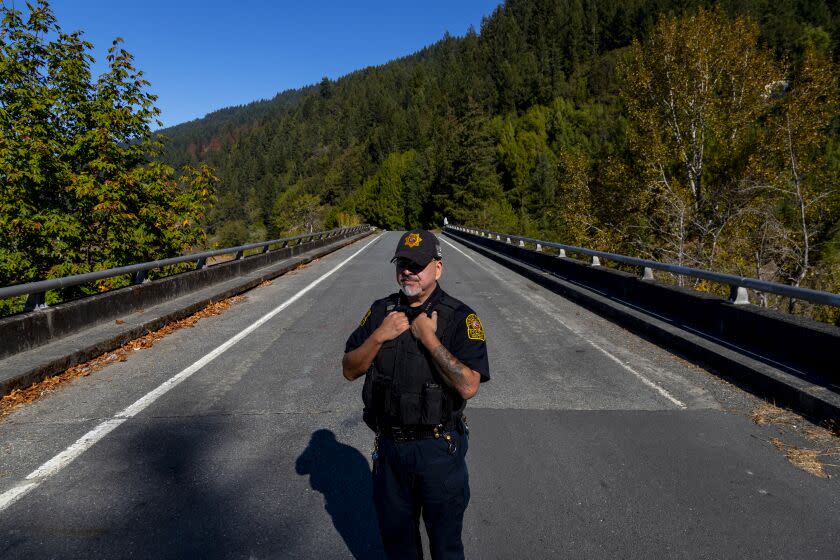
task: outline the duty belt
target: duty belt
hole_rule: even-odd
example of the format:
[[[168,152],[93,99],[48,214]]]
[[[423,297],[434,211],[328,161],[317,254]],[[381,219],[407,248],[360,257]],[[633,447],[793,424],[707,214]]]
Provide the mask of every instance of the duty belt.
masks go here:
[[[448,432],[455,430],[455,424],[447,424],[449,425],[427,426],[391,426],[385,425],[380,427],[380,434],[398,443],[426,439],[433,439],[445,438]]]

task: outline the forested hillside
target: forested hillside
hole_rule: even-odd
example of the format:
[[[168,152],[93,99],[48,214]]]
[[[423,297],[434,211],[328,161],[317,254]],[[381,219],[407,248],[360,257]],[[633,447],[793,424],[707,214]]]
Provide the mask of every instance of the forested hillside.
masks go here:
[[[840,289],[840,123],[837,110],[840,7],[825,0],[761,0],[719,3],[664,0],[508,0],[465,37],[446,37],[414,55],[247,106],[227,109],[165,131],[168,164],[208,162],[220,178],[218,201],[207,218],[212,240],[224,245],[363,220],[388,229],[439,226],[443,220],[525,234],[833,291]]]

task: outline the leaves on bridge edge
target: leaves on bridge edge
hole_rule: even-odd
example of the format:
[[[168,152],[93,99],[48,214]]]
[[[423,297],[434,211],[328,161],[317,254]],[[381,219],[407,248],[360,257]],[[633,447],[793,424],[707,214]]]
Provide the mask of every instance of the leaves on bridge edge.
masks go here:
[[[840,457],[840,430],[836,424],[830,424],[826,426],[815,426],[794,412],[777,407],[768,402],[752,410],[752,420],[759,426],[774,426],[782,432],[794,432],[804,437],[815,445],[816,449],[803,448],[786,443],[778,437],[769,438],[770,443],[785,455],[789,462],[795,466],[818,477],[828,479],[833,477],[826,471],[826,467],[840,467],[840,465],[823,462],[828,457]]]
[[[49,377],[39,382],[22,389],[16,389],[0,399],[0,419],[5,418],[17,407],[33,402],[50,393],[61,385],[74,379],[88,376],[110,364],[117,362],[124,362],[134,350],[147,349],[152,347],[154,343],[176,330],[186,327],[193,327],[200,319],[221,314],[235,303],[245,300],[244,295],[212,303],[196,313],[183,319],[171,323],[157,330],[129,342],[117,349],[103,354],[87,362],[72,367],[57,375]]]

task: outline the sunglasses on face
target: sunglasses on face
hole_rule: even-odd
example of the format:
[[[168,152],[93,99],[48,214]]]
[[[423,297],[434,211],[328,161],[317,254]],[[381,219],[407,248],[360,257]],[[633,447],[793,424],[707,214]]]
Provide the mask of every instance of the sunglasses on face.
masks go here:
[[[420,265],[408,259],[397,259],[395,263],[398,270],[407,270],[412,273],[415,274],[422,272],[428,265],[428,263],[425,265]]]

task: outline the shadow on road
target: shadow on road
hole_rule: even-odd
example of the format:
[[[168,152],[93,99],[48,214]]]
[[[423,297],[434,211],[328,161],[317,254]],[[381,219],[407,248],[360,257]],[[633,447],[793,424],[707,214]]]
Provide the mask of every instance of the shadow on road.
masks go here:
[[[277,436],[266,429],[266,424],[247,415],[239,417],[158,418],[124,425],[119,437],[91,448],[75,466],[61,474],[65,478],[17,505],[14,516],[0,517],[0,558],[136,558],[217,560],[238,558],[277,559],[351,557],[361,560],[384,560],[371,492],[371,473],[367,460],[358,450],[337,441],[334,432],[317,429],[306,442],[306,432],[300,433],[285,451],[272,452],[265,438]],[[336,533],[320,511],[321,496]]]
[[[309,475],[311,488],[323,494],[325,501],[325,509],[330,515],[333,523],[356,560],[367,560],[384,558],[371,492],[371,473],[366,458],[355,448],[338,442],[333,431],[321,429],[314,432],[306,449],[296,460],[296,472],[301,475]]]

